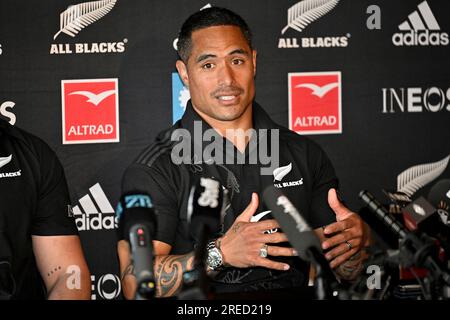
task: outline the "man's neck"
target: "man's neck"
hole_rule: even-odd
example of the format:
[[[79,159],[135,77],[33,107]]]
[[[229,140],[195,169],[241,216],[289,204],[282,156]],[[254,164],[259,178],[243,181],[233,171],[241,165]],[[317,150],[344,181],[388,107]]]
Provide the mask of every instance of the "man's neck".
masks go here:
[[[195,106],[194,109],[201,117],[207,123],[222,136],[230,140],[241,153],[244,153],[246,147],[250,137],[244,134],[253,127],[252,118],[252,105],[250,105],[241,116],[237,119],[229,121],[223,121],[215,119],[198,110]],[[242,132],[244,135],[243,137]]]

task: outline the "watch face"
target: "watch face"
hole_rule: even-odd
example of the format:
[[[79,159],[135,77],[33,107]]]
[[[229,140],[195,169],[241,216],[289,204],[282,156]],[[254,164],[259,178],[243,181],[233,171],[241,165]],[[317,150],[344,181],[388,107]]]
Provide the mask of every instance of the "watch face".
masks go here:
[[[220,253],[217,248],[214,248],[208,251],[207,263],[212,269],[219,267],[222,263],[222,258]]]

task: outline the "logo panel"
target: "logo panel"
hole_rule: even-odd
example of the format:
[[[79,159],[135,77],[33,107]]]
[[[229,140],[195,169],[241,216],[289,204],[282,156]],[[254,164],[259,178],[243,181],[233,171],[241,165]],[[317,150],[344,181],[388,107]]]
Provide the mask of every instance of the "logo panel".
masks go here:
[[[50,44],[50,48],[49,52],[51,55],[74,54],[90,54],[121,53],[125,52],[126,46],[128,42],[128,38],[122,38],[118,41],[110,42],[81,42],[73,43],[73,41],[65,42],[67,39],[78,37],[79,33],[84,33],[87,28],[89,31],[89,26],[109,14],[116,4],[117,0],[102,0],[100,1],[93,1],[70,5],[67,9],[61,12],[59,18],[59,29],[53,36],[54,43]],[[60,41],[64,41],[62,44]]]
[[[313,48],[348,47],[349,38],[352,35],[348,34],[338,36],[310,37],[306,36],[299,38],[290,36],[297,33],[303,33],[308,26],[329,13],[331,11],[338,5],[339,0],[303,0],[290,7],[287,12],[287,24],[282,28],[281,33],[282,37],[279,38],[278,44],[278,48]]]
[[[449,36],[447,32],[442,32],[438,22],[435,17],[427,1],[423,1],[418,5],[416,10],[409,14],[407,19],[398,26],[400,32],[396,33],[392,36],[392,41],[395,46],[445,46],[449,44]]]
[[[76,225],[79,231],[100,230],[111,230],[117,228],[118,222],[113,207],[105,194],[99,183],[89,188],[90,193],[79,199],[79,204],[70,209],[75,219]]]
[[[63,144],[94,143],[119,142],[119,114],[118,79],[94,79],[90,80],[62,80],[62,102]]]
[[[323,134],[342,133],[341,98],[341,72],[306,72],[304,73],[289,73],[289,128],[294,131],[301,134]]]

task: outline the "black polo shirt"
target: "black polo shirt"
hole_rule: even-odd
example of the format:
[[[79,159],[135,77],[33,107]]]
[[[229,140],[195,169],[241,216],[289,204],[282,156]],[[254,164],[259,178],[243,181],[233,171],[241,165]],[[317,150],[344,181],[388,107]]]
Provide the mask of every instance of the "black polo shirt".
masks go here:
[[[45,236],[78,234],[73,218],[68,217],[68,205],[70,201],[67,186],[63,169],[54,152],[40,139],[0,119],[0,297],[5,298],[9,295],[17,299],[36,299],[45,298],[45,288],[38,272],[32,249],[31,235]]]
[[[202,176],[219,178],[228,191],[230,203],[222,230],[217,230],[217,236],[227,231],[235,219],[248,206],[253,192],[258,193],[260,200],[259,207],[255,215],[267,210],[262,199],[262,193],[267,186],[274,185],[282,189],[283,193],[287,196],[314,228],[335,222],[335,215],[328,205],[327,198],[328,190],[338,184],[333,167],[323,150],[314,142],[274,123],[267,114],[257,103],[253,103],[253,128],[258,132],[262,132],[254,144],[249,143],[246,147],[244,164],[211,164],[203,158],[201,163],[175,165],[172,161],[171,154],[178,141],[171,141],[171,136],[175,129],[184,129],[193,136],[197,135],[192,144],[194,162],[199,159],[193,149],[204,150],[209,143],[198,138],[198,129],[194,125],[194,121],[201,121],[203,131],[211,128],[195,111],[189,101],[184,116],[171,128],[160,133],[152,144],[141,153],[134,163],[130,165],[124,175],[122,189],[124,193],[140,191],[148,193],[152,198],[156,210],[157,220],[157,229],[155,239],[166,243],[172,246],[171,254],[184,254],[192,251],[195,244],[190,235],[186,216],[189,193],[192,186],[198,178]],[[309,266],[297,257],[272,258],[291,264],[289,271],[276,271],[263,268],[226,268],[218,274],[214,281],[214,288],[218,293],[255,291],[297,287],[306,287],[308,280]],[[256,164],[250,164],[251,155],[259,150],[264,133],[263,129],[279,129],[279,167],[285,167],[282,174],[271,175],[261,175],[261,168],[266,166],[258,160]],[[224,147],[224,153],[236,159],[239,151],[230,143],[226,143],[222,137],[224,144],[232,148]],[[271,147],[270,130],[266,140]]]

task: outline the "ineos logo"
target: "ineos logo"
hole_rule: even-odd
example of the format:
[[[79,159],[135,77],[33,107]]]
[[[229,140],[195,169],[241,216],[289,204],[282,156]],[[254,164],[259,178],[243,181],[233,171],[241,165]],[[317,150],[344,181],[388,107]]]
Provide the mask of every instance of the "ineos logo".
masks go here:
[[[444,89],[436,87],[431,87],[425,89],[417,87],[413,87],[409,88],[382,88],[383,98],[383,108],[382,113],[395,113],[396,109],[401,112],[414,113],[427,111],[432,112],[438,112],[444,110],[450,111],[450,88]]]

